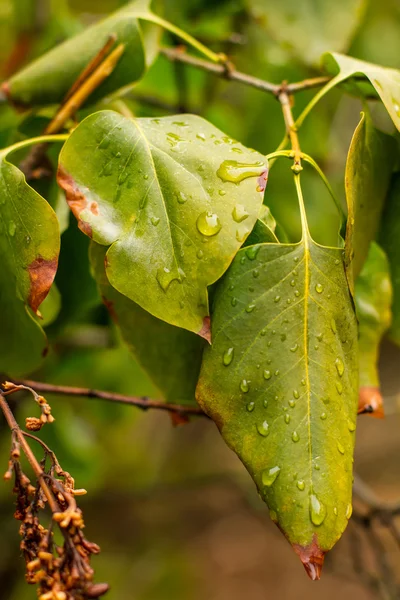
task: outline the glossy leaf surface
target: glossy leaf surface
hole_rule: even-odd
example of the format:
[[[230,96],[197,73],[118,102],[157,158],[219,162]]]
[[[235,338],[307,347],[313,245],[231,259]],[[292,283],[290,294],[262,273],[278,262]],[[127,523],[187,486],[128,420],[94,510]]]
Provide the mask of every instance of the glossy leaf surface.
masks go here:
[[[389,263],[391,279],[393,290],[392,315],[392,324],[388,332],[391,339],[398,345],[400,345],[400,174],[395,174],[392,179],[389,195],[386,201],[385,208],[382,219],[381,230],[379,236],[379,242],[386,253]]]
[[[27,184],[21,171],[6,160],[8,149],[0,153],[0,313],[1,317],[0,338],[0,370],[14,376],[28,373],[39,366],[47,346],[46,337],[35,315],[50,289],[57,269],[60,241],[59,227],[55,213],[48,203]]]
[[[338,0],[333,7],[331,3],[321,0],[304,0],[300,2],[293,0],[284,0],[278,3],[268,3],[263,0],[246,0],[250,10],[257,20],[262,24],[273,39],[281,43],[284,48],[293,52],[297,58],[308,64],[318,62],[321,53],[328,48],[340,51],[347,48],[357,27],[363,15],[365,4],[364,0]]]
[[[204,336],[209,337],[207,286],[219,279],[252,229],[262,202],[262,194],[257,189],[257,175],[267,171],[263,156],[236,143],[206,121],[193,115],[155,119],[131,120],[111,111],[103,111],[92,115],[80,124],[67,141],[60,155],[59,182],[66,192],[67,199],[83,231],[97,242],[110,247],[107,253],[107,276],[112,286],[156,317]]]
[[[384,202],[389,186],[396,155],[396,142],[392,137],[376,129],[367,113],[362,113],[360,122],[354,133],[348,153],[345,174],[345,183],[348,212],[345,247],[346,257],[346,264],[354,281],[360,272],[368,253],[370,243],[374,239],[378,229]]]
[[[384,252],[377,243],[372,242],[367,259],[361,272],[356,281],[355,292],[356,311],[359,324],[360,385],[360,405],[375,407],[382,406],[382,398],[379,390],[380,386],[377,362],[379,357],[379,348],[383,336],[390,326],[391,320],[392,288],[390,277],[388,260]]]
[[[92,242],[90,250],[91,265],[103,300],[119,329],[124,340],[132,353],[147,373],[166,400],[175,403],[183,403],[194,402],[195,389],[198,377],[203,349],[206,342],[194,334],[177,327],[172,326],[154,317],[135,303],[115,290],[109,283],[105,272],[104,263],[106,251],[104,247]]]
[[[358,366],[356,322],[340,249],[319,246],[311,238],[303,219],[303,240],[296,244],[261,244],[240,250],[217,290],[212,318],[213,346],[206,348],[197,393],[198,402],[215,421],[228,445],[237,453],[251,474],[262,497],[269,507],[271,516],[285,534],[313,578],[318,578],[324,555],[340,537],[351,514],[352,463],[358,388]]]
[[[350,57],[337,53],[326,53],[323,57],[323,64],[327,72],[335,78],[321,92],[322,95],[333,86],[346,81],[346,86],[348,91],[365,96],[373,96],[380,97],[397,129],[400,130],[400,71],[396,69],[387,68]]]
[[[3,85],[3,89],[15,104],[28,106],[60,103],[79,75],[106,43],[111,34],[117,35],[117,43],[125,43],[125,51],[113,72],[89,98],[93,102],[141,78],[146,68],[146,53],[142,34],[137,15],[148,12],[149,0],[134,0],[112,15],[88,28],[83,32],[54,48],[19,72]]]

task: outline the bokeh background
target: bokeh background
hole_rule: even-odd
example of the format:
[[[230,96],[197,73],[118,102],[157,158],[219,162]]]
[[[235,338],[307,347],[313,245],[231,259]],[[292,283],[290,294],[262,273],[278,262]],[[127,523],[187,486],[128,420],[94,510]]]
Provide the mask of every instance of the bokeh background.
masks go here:
[[[227,449],[213,424],[200,418],[182,427],[173,427],[168,416],[92,400],[49,397],[57,421],[43,433],[43,438],[55,451],[64,468],[75,476],[77,487],[85,487],[90,493],[81,499],[89,539],[101,544],[102,552],[94,561],[98,580],[111,583],[110,600],[248,600],[316,598],[363,600],[398,597],[373,578],[378,574],[376,562],[363,533],[352,522],[342,540],[327,559],[321,582],[309,581],[293,551],[270,520],[252,482],[236,457]],[[328,50],[342,51],[365,60],[400,69],[400,3],[396,0],[338,0],[334,3],[305,0],[160,0],[155,10],[214,49],[227,53],[240,70],[273,81],[295,81],[320,74],[318,67],[320,54]],[[86,259],[87,241],[72,222],[62,235],[62,251],[57,283],[63,299],[57,319],[48,318],[47,332],[53,345],[44,368],[31,376],[39,380],[159,398],[157,391],[119,339],[98,296]],[[142,81],[127,94],[133,112],[139,116],[158,116],[186,111],[200,114],[234,138],[264,153],[273,151],[282,139],[284,127],[279,104],[268,94],[180,65],[173,65],[161,56]],[[121,0],[0,0],[0,75],[2,80],[34,57],[125,3]],[[400,407],[399,350],[385,342],[380,363],[387,417],[383,422],[367,417],[359,418],[355,471],[384,500],[400,499]],[[334,90],[318,105],[301,130],[302,149],[313,156],[325,170],[340,199],[344,199],[343,172],[347,149],[362,107],[359,101]],[[24,566],[19,550],[18,523],[14,521],[11,485],[0,481],[0,600],[31,600],[36,592],[24,583]],[[337,213],[321,182],[311,170],[303,178],[312,230],[318,242],[334,243],[337,229]],[[290,239],[298,239],[300,228],[290,172],[285,162],[274,165],[268,186],[269,202],[276,219],[285,219]],[[0,108],[0,145],[12,142],[16,124],[25,136],[37,125],[37,115],[19,115],[7,107]],[[397,577],[400,571],[400,551],[378,524],[382,556]],[[0,455],[6,470],[10,439],[4,423],[0,421]],[[19,421],[32,412],[30,401],[21,397],[12,404]],[[389,132],[392,126],[379,106],[372,108],[376,123]],[[315,92],[309,91],[296,96],[295,114],[299,113]],[[174,46],[179,40],[165,33],[163,43]]]

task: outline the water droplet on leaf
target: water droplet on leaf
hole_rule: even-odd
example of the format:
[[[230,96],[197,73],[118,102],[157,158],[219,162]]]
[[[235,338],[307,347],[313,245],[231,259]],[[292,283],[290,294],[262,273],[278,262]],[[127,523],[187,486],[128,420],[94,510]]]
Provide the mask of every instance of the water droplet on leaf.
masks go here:
[[[318,498],[315,494],[310,494],[310,518],[312,523],[316,526],[320,526],[325,519],[326,515],[326,510],[325,506]]]
[[[196,223],[198,231],[203,235],[209,237],[213,236],[219,233],[222,227],[218,216],[210,211],[207,211],[199,215]]]
[[[225,366],[229,366],[231,363],[233,359],[234,355],[234,349],[233,347],[229,347],[224,354],[223,359],[223,363]]]
[[[262,473],[262,482],[263,486],[268,487],[272,486],[272,485],[276,480],[280,472],[280,467],[276,466],[269,469],[265,469]]]
[[[264,437],[267,437],[269,433],[269,426],[267,422],[268,421],[263,421],[262,423],[257,425],[257,430],[260,435]]]

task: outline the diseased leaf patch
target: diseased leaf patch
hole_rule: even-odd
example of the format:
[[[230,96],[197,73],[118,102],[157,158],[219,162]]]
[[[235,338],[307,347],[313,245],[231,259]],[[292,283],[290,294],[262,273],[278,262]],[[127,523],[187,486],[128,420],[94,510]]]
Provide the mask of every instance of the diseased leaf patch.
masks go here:
[[[254,226],[262,203],[264,187],[260,188],[256,177],[268,172],[264,156],[242,146],[199,117],[188,115],[158,119],[131,120],[111,111],[104,111],[90,116],[74,131],[61,152],[58,179],[82,230],[99,244],[110,246],[106,256],[106,273],[112,286],[156,317],[209,338],[209,317],[207,287],[219,279]]]

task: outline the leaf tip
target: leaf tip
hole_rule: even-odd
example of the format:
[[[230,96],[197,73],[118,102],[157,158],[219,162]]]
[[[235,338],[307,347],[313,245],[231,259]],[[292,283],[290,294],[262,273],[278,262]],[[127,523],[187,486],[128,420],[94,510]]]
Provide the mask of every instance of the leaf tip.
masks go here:
[[[313,581],[319,580],[321,576],[321,573],[324,562],[325,552],[319,547],[316,534],[314,535],[313,540],[308,546],[303,546],[296,544],[292,544],[293,548],[300,558],[308,576]]]
[[[384,418],[384,405],[382,396],[379,388],[374,386],[362,386],[359,390],[358,414],[369,414],[376,418]]]
[[[205,316],[203,320],[203,325],[201,329],[198,333],[199,336],[202,337],[211,345],[211,321],[209,316]]]

